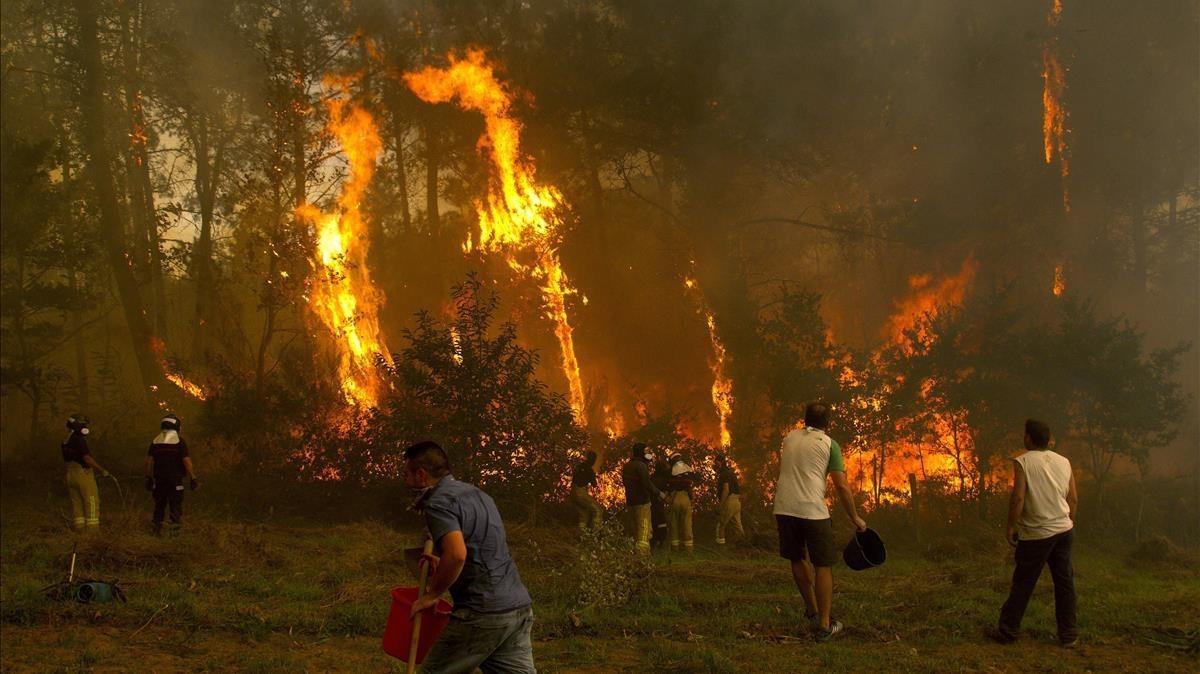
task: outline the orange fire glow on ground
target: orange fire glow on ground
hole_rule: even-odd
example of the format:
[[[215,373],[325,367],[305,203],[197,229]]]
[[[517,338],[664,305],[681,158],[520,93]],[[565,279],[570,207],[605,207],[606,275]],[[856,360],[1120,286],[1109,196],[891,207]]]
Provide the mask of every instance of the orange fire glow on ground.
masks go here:
[[[332,334],[337,356],[337,369],[341,389],[347,403],[363,407],[376,407],[383,385],[375,368],[379,357],[390,363],[390,355],[383,342],[378,320],[378,310],[384,298],[372,282],[367,263],[370,240],[359,206],[371,181],[382,145],[374,120],[367,110],[341,97],[332,97],[326,103],[330,115],[327,130],[338,139],[349,166],[349,174],[338,197],[336,212],[326,213],[310,203],[297,208],[298,215],[316,228],[317,246],[309,308]],[[331,78],[325,83],[332,88],[344,89],[346,81]]]
[[[1061,62],[1059,51],[1059,38],[1055,35],[1047,40],[1043,46],[1042,56],[1043,68],[1042,74],[1043,82],[1043,116],[1042,123],[1045,164],[1051,164],[1057,156],[1060,167],[1060,173],[1063,180],[1063,208],[1069,212],[1070,203],[1066,180],[1070,173],[1069,166],[1067,135],[1068,131],[1067,122],[1068,114],[1063,100],[1066,87],[1066,71]],[[1047,23],[1050,28],[1057,30],[1061,22],[1063,6],[1061,0],[1054,0],[1052,7],[1047,16]]]
[[[703,316],[712,348],[712,357],[709,363],[713,376],[713,383],[711,389],[711,397],[719,422],[719,447],[728,448],[731,443],[731,434],[728,427],[732,411],[733,398],[732,391],[732,381],[725,372],[726,360],[726,350],[719,336],[714,315],[704,299],[703,293],[694,277],[689,276],[684,279],[685,288],[689,291],[697,305],[697,311]]]
[[[1054,278],[1052,288],[1053,295],[1057,297],[1061,297],[1065,291],[1066,287],[1063,264],[1056,265],[1054,272]]]
[[[570,403],[580,424],[587,425],[584,391],[566,304],[566,297],[574,292],[560,263],[556,241],[562,222],[558,212],[563,203],[562,195],[555,187],[538,183],[535,178],[535,166],[530,158],[521,154],[520,142],[521,124],[512,114],[512,94],[496,76],[495,69],[480,49],[468,49],[462,59],[451,53],[447,68],[429,67],[403,75],[404,82],[421,100],[431,103],[457,102],[461,109],[479,111],[485,117],[486,129],[478,144],[479,151],[490,159],[494,169],[486,201],[475,202],[479,218],[478,240],[469,236],[464,248],[504,253],[509,266],[520,274],[536,279],[540,284],[547,317],[553,321],[562,356],[562,368],[568,383]]]

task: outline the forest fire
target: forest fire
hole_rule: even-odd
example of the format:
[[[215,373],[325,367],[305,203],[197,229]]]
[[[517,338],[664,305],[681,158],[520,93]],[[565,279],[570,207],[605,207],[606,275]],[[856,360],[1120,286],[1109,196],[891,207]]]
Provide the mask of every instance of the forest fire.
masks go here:
[[[1066,180],[1070,173],[1068,156],[1067,131],[1067,112],[1063,99],[1066,86],[1066,72],[1059,55],[1059,38],[1055,34],[1044,43],[1042,52],[1043,74],[1043,118],[1042,122],[1044,158],[1046,164],[1051,164],[1057,156],[1060,167],[1060,174],[1063,180],[1063,208],[1069,211],[1070,203]],[[1047,16],[1047,24],[1053,30],[1057,30],[1061,22],[1063,6],[1061,0],[1053,0],[1053,5]]]
[[[711,388],[711,398],[718,417],[719,431],[718,441],[721,448],[728,448],[731,443],[731,434],[727,425],[732,414],[733,397],[732,392],[732,381],[725,373],[726,357],[726,350],[719,336],[714,315],[707,305],[695,277],[689,276],[684,279],[685,288],[692,294],[697,306],[697,311],[703,316],[712,349],[712,358],[709,363],[713,376],[713,382]]]
[[[580,424],[587,425],[584,390],[566,303],[567,296],[574,293],[560,262],[557,250],[557,239],[562,222],[558,211],[563,204],[562,195],[554,186],[537,183],[533,161],[521,153],[520,141],[521,123],[512,114],[512,96],[480,49],[468,49],[463,59],[450,54],[448,68],[429,68],[404,74],[404,81],[419,98],[430,103],[457,102],[461,109],[479,111],[485,117],[486,129],[476,148],[490,159],[493,167],[486,203],[478,199],[475,205],[479,218],[478,240],[469,235],[464,247],[468,252],[476,248],[486,252],[502,252],[512,270],[540,282],[546,315],[555,325],[554,331],[560,346],[563,371],[568,383],[569,401]]]
[[[930,415],[927,433],[914,433],[915,419],[908,416],[881,419],[878,423],[889,428],[885,434],[890,440],[862,446],[846,458],[852,480],[860,489],[871,494],[875,505],[894,502],[908,490],[908,478],[910,474],[921,480],[942,479],[955,489],[961,489],[966,481],[973,447],[973,435],[962,414],[952,410],[936,409],[937,402],[930,393],[934,382],[926,381],[920,384],[919,396]],[[896,310],[884,325],[885,348],[892,347],[904,358],[913,358],[921,348],[932,344],[939,337],[931,331],[929,321],[944,311],[962,305],[979,266],[972,255],[965,259],[957,273],[936,281],[928,273],[909,278],[910,294],[896,302]],[[882,403],[903,381],[901,375],[889,375],[891,383],[885,384],[883,390],[865,390],[853,397],[851,404],[857,416],[876,417],[882,414]],[[853,387],[865,379],[848,366],[843,369],[843,382]],[[870,368],[887,368],[882,350],[872,358]]]
[[[905,354],[912,355],[917,346],[927,343],[936,336],[931,334],[927,325],[928,318],[936,317],[943,308],[956,306],[962,303],[968,288],[978,270],[978,263],[973,256],[968,256],[962,264],[958,273],[935,282],[930,274],[915,275],[909,278],[911,294],[897,303],[896,312],[885,322],[884,335],[891,345],[899,347]]]
[[[349,173],[337,201],[337,212],[325,213],[309,203],[297,209],[298,214],[317,228],[317,254],[313,264],[316,273],[309,308],[334,337],[339,381],[346,402],[354,406],[372,407],[377,405],[382,385],[376,370],[377,357],[390,363],[390,356],[382,340],[377,313],[383,297],[372,282],[367,263],[369,236],[360,211],[360,203],[374,173],[376,159],[382,148],[374,120],[366,109],[335,96],[326,103],[330,115],[328,130],[338,139],[349,164]],[[332,80],[329,85],[339,88],[345,83]]]
[[[170,367],[165,354],[165,344],[160,338],[152,338],[151,347],[164,377],[182,391],[191,397],[202,401],[207,399],[207,394],[201,386],[187,379]]]
[[[1059,263],[1055,268],[1052,289],[1053,296],[1061,297],[1065,291],[1066,287],[1063,264]]]

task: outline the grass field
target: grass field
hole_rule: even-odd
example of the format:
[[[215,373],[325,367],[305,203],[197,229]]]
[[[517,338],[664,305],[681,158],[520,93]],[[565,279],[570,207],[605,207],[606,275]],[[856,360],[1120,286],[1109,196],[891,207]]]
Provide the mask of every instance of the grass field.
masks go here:
[[[535,657],[541,672],[777,672],[828,669],[847,671],[1197,671],[1197,630],[1200,625],[1200,572],[1189,558],[1152,562],[1131,562],[1126,553],[1082,536],[1076,556],[1083,647],[1065,652],[1054,640],[1051,585],[1044,577],[1026,619],[1026,638],[1014,646],[986,643],[981,630],[992,623],[1006,592],[1009,569],[1005,544],[996,537],[956,538],[951,530],[923,547],[893,545],[887,565],[861,574],[837,568],[835,613],[848,627],[842,638],[824,645],[811,641],[803,624],[803,608],[786,566],[770,549],[769,535],[759,535],[760,545],[720,551],[701,545],[693,557],[656,555],[653,571],[625,606],[579,607],[584,565],[575,531],[565,527],[510,523],[510,542],[535,603]],[[107,518],[104,535],[80,542],[79,570],[85,576],[119,579],[129,598],[128,604],[87,605],[49,601],[39,591],[65,575],[73,539],[58,514],[6,504],[0,523],[0,661],[4,672],[233,671],[254,672],[403,671],[402,666],[381,652],[379,641],[389,606],[389,587],[412,583],[401,550],[417,542],[416,528],[404,532],[378,522],[323,526],[244,522],[201,515],[190,517],[181,537],[160,539],[145,533],[147,514],[139,509]],[[703,520],[696,531],[711,533]]]

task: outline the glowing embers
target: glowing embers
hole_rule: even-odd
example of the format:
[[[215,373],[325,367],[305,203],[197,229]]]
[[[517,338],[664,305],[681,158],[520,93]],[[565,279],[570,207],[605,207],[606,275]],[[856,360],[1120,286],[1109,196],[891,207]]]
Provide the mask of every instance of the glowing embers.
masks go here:
[[[378,358],[390,363],[390,356],[383,342],[378,321],[378,309],[384,299],[372,282],[367,263],[370,236],[360,210],[360,204],[373,176],[376,160],[382,147],[375,123],[370,112],[335,95],[327,101],[330,118],[327,128],[338,140],[347,159],[349,173],[337,201],[337,212],[326,213],[309,203],[298,208],[297,213],[316,228],[317,245],[309,306],[312,312],[329,331],[336,356],[339,385],[347,404],[368,407],[377,406],[383,385],[377,370]],[[340,89],[341,81],[327,80],[327,86]]]
[[[565,298],[574,292],[562,267],[557,250],[559,232],[562,222],[558,210],[563,204],[562,194],[554,187],[537,183],[533,161],[521,153],[520,142],[521,125],[512,115],[512,95],[497,78],[493,67],[479,49],[468,49],[463,59],[451,54],[447,68],[428,68],[403,75],[405,83],[422,100],[431,103],[456,102],[462,109],[480,112],[485,118],[485,132],[478,142],[478,150],[490,159],[493,169],[489,176],[489,190],[485,201],[476,200],[479,223],[478,239],[468,236],[463,249],[502,253],[512,270],[539,282],[546,315],[555,325],[554,331],[560,346],[563,371],[568,383],[568,398],[577,420],[586,426],[584,391]]]
[[[1058,36],[1054,35],[1047,39],[1042,49],[1043,107],[1042,123],[1044,155],[1045,163],[1050,164],[1057,158],[1063,183],[1063,202],[1064,210],[1070,211],[1070,202],[1066,179],[1069,175],[1069,150],[1067,140],[1068,128],[1067,123],[1068,115],[1064,102],[1064,95],[1066,87],[1066,70],[1061,61]],[[1061,0],[1054,0],[1051,10],[1047,15],[1047,24],[1053,30],[1058,30],[1063,9]]]
[[[1066,290],[1066,285],[1064,273],[1064,265],[1061,263],[1055,266],[1052,290],[1053,295],[1060,298]]]

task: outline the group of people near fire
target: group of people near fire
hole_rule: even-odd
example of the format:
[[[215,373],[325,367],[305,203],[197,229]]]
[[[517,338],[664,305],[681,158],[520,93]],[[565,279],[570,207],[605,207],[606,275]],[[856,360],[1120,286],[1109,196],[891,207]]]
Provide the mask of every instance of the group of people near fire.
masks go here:
[[[144,485],[153,497],[152,525],[155,535],[162,533],[164,520],[169,517],[170,533],[176,533],[181,525],[185,478],[190,489],[195,490],[199,485],[187,445],[180,435],[182,421],[174,414],[167,414],[160,420],[160,429],[151,441],[144,462]],[[66,469],[66,484],[71,507],[73,530],[92,533],[100,528],[100,501],[96,475],[106,479],[115,479],[110,472],[101,466],[90,451],[88,440],[91,431],[89,419],[80,412],[69,416],[66,426],[69,434],[61,444],[61,453]]]
[[[693,520],[693,491],[700,478],[681,454],[675,453],[656,459],[652,450],[645,443],[635,443],[621,472],[626,502],[632,517],[636,546],[644,551],[663,546],[669,539],[671,549],[691,552],[694,547]],[[719,546],[726,543],[725,533],[729,527],[739,536],[743,536],[738,475],[725,454],[719,454],[713,459],[719,503],[715,541]],[[582,530],[599,528],[605,509],[589,491],[597,484],[597,473],[601,460],[595,452],[588,450],[571,473],[571,499],[578,512],[578,526]]]
[[[452,476],[450,453],[433,441],[423,441],[404,450],[403,480],[416,496],[412,506],[422,515],[434,551],[421,556],[431,575],[411,607],[412,617],[436,608],[448,592],[453,602],[448,623],[422,663],[422,672],[536,672],[532,650],[533,600],[510,553],[503,521],[495,501],[479,488]],[[835,496],[856,532],[867,532],[867,524],[857,511],[839,445],[830,435],[830,410],[825,404],[807,404],[803,425],[783,438],[773,505],[781,557],[786,559],[804,605],[805,619],[815,640],[828,641],[843,631],[843,623],[833,618],[833,568],[839,555],[826,496],[831,481]],[[1010,593],[989,636],[1003,644],[1017,640],[1022,619],[1043,568],[1048,565],[1053,579],[1058,637],[1064,648],[1078,644],[1072,557],[1077,491],[1069,460],[1049,448],[1050,428],[1031,418],[1024,425],[1024,452],[1013,459],[1014,478],[1005,536],[1016,552]],[[672,550],[693,550],[692,495],[698,477],[689,463],[679,453],[657,458],[647,444],[634,444],[621,472],[636,547],[647,554],[656,542],[669,540]],[[154,530],[159,532],[168,507],[173,527],[180,524],[185,476],[194,490],[197,482],[176,415],[165,416],[146,456],[146,486],[154,495]],[[109,476],[88,450],[88,420],[77,414],[67,424],[72,434],[61,444],[76,529],[96,528],[100,521],[95,475]],[[727,530],[743,536],[737,469],[723,456],[716,457],[719,504],[715,542],[724,544]],[[606,512],[588,491],[597,483],[598,456],[590,451],[571,471],[571,498],[578,510],[580,528],[599,527]]]
[[[411,609],[413,616],[434,608],[447,591],[454,602],[448,626],[429,652],[422,672],[536,672],[531,645],[532,599],[509,552],[503,523],[495,502],[479,488],[453,478],[448,453],[431,440],[409,447],[405,453],[404,480],[418,495],[414,505],[423,514],[435,551],[424,557],[433,570],[431,580]],[[787,560],[804,605],[806,623],[817,641],[828,641],[845,629],[833,616],[833,567],[839,554],[826,497],[830,481],[840,505],[857,532],[867,532],[867,524],[857,511],[839,445],[829,434],[831,412],[826,404],[812,403],[806,407],[804,424],[783,439],[773,507],[779,538],[779,555]],[[1061,645],[1069,649],[1078,645],[1072,554],[1077,491],[1069,460],[1049,448],[1050,428],[1032,418],[1024,423],[1024,452],[1013,459],[1014,475],[1005,537],[1015,549],[1015,564],[1009,596],[1001,609],[998,624],[987,636],[1004,644],[1017,640],[1022,619],[1043,567],[1049,566],[1054,583],[1058,634]],[[689,551],[694,547],[691,494],[697,475],[683,455],[658,457],[643,443],[634,444],[621,472],[636,548],[648,553],[655,540],[669,540],[672,549]],[[588,491],[597,483],[598,456],[589,451],[570,473],[571,496],[582,529],[599,526],[606,512]],[[727,528],[742,535],[738,476],[730,461],[719,455],[716,464],[719,505],[716,542],[723,545]]]

